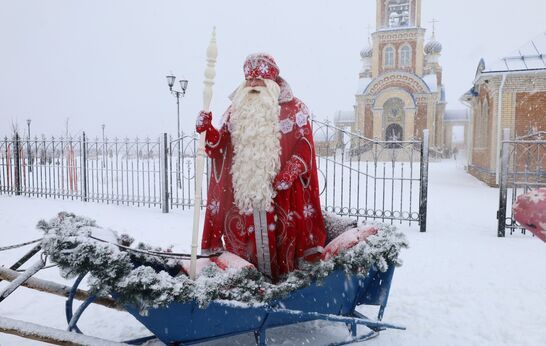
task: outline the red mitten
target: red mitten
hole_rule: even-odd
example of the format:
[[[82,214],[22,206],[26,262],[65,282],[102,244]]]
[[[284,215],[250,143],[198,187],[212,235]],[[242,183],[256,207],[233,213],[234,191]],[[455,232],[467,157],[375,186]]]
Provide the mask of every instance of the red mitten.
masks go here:
[[[538,188],[518,197],[516,202],[513,207],[514,217],[521,225],[540,239],[546,242],[546,188]]]
[[[297,156],[292,156],[287,162],[285,166],[282,171],[280,171],[274,180],[273,187],[277,190],[287,190],[291,187],[294,180],[300,175],[306,172],[307,170],[306,164]]]
[[[211,112],[207,112],[201,111],[198,116],[196,120],[196,131],[197,133],[201,133],[209,130],[212,126],[212,114]]]

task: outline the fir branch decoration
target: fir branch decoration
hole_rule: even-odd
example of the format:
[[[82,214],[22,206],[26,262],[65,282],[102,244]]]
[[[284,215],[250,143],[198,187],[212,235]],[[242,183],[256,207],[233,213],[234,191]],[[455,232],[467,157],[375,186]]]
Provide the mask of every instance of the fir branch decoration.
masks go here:
[[[400,250],[408,246],[405,236],[394,227],[382,224],[375,224],[379,231],[364,242],[328,260],[315,263],[309,263],[285,276],[281,282],[273,284],[254,268],[239,270],[231,269],[223,271],[213,263],[205,268],[196,280],[190,280],[186,275],[176,275],[180,270],[180,263],[175,259],[166,259],[153,255],[130,252],[111,244],[94,240],[90,236],[101,238],[95,234],[104,234],[105,230],[98,226],[94,220],[64,212],[48,222],[40,221],[37,227],[45,232],[42,247],[51,260],[59,265],[62,277],[71,278],[90,272],[88,282],[93,293],[102,296],[114,295],[121,304],[133,304],[144,314],[148,309],[166,306],[172,302],[183,302],[195,301],[202,307],[206,307],[212,300],[233,300],[254,305],[266,303],[288,296],[291,292],[307,286],[314,281],[320,281],[340,267],[347,273],[365,276],[373,265],[384,273],[388,268],[388,264],[401,265],[399,257]],[[117,244],[128,246],[134,241],[129,235],[116,236],[115,232],[109,231]],[[329,214],[330,222],[339,226],[334,233],[339,233],[339,227],[353,227],[354,223],[343,220],[334,223],[333,216]],[[166,251],[140,243],[136,248],[142,250]]]

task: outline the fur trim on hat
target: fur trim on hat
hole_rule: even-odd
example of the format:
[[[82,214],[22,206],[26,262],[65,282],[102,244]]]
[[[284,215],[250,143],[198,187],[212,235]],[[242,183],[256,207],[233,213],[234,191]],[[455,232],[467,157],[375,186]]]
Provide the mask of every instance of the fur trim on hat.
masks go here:
[[[268,81],[275,83],[280,87],[280,91],[278,100],[279,104],[281,104],[289,102],[293,100],[294,96],[291,88],[289,84],[282,77],[278,77],[274,82],[272,81]],[[229,95],[229,100],[234,101],[235,96],[239,90],[245,86],[246,81],[245,81],[236,89]],[[263,81],[267,81],[269,80],[265,80]]]

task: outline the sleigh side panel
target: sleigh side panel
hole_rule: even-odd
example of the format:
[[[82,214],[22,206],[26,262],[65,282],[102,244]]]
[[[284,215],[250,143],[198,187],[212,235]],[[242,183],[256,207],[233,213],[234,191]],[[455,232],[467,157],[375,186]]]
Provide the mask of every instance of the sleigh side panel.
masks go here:
[[[310,312],[338,315],[354,310],[354,302],[360,289],[358,279],[354,276],[348,275],[341,270],[336,270],[321,281],[315,282],[308,286],[294,292],[289,296],[272,305],[279,308],[297,311]],[[267,325],[272,327],[312,320],[315,319],[308,316],[279,314],[271,313],[268,318]]]
[[[203,340],[219,337],[233,335],[259,329],[266,317],[266,311],[260,307],[240,307],[220,302],[211,302],[205,309],[199,308],[198,303],[191,303],[172,303],[167,307],[149,310],[146,316],[141,315],[138,310],[131,306],[126,306],[126,310],[130,313],[162,341],[167,344]]]

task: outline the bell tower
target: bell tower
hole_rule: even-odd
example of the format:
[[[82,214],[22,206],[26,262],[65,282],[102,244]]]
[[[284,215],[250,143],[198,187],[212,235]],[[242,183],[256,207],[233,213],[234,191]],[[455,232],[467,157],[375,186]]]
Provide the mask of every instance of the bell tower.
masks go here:
[[[377,30],[392,29],[408,27],[421,27],[421,0],[377,0],[377,19],[376,17]]]
[[[422,76],[424,67],[424,43],[425,31],[421,26],[421,0],[377,0],[376,32],[372,34],[374,55],[372,75],[375,78],[384,73],[396,70],[413,73]]]
[[[421,0],[376,0],[376,23],[375,30],[368,39],[368,44],[360,53],[362,63],[356,96],[354,128],[368,138],[374,138],[386,141],[394,141],[415,138],[422,138],[424,129],[429,129],[431,145],[443,146],[445,103],[445,91],[442,80],[442,68],[440,64],[442,45],[436,40],[434,26],[431,38],[425,45],[426,29],[421,26]],[[433,20],[433,25],[438,21]]]

